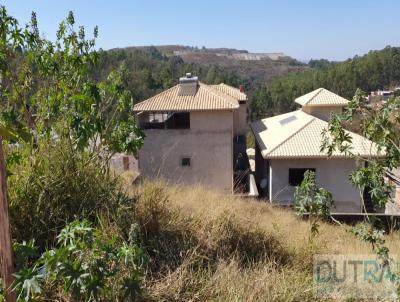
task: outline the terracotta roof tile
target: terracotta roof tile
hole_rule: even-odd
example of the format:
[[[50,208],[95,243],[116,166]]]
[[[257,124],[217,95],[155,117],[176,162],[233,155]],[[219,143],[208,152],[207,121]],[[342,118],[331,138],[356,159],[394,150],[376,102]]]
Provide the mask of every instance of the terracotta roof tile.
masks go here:
[[[295,102],[303,106],[346,106],[350,102],[346,99],[324,88],[320,88],[311,92],[299,97],[295,99]]]
[[[195,95],[184,95],[186,96],[179,95],[179,84],[156,95],[142,102],[135,105],[133,109],[135,111],[169,111],[186,110],[190,111],[197,110],[229,110],[239,108],[238,99],[229,94],[225,94],[221,89],[217,89],[213,86],[204,84],[200,82],[198,89]]]
[[[210,85],[214,88],[226,94],[231,96],[240,101],[246,101],[247,99],[247,95],[244,93],[240,91],[240,89],[222,83],[218,85]]]

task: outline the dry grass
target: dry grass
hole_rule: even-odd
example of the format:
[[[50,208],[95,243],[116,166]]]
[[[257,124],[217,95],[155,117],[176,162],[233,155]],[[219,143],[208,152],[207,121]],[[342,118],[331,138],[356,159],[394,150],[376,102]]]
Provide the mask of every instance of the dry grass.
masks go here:
[[[142,230],[142,240],[152,261],[146,279],[146,292],[148,300],[179,301],[308,301],[318,300],[312,295],[312,254],[356,254],[371,254],[370,246],[362,242],[349,233],[350,226],[325,223],[321,223],[320,232],[312,246],[308,243],[309,229],[308,222],[297,217],[291,210],[279,208],[255,200],[223,195],[206,190],[200,187],[168,187],[164,185],[147,183],[135,189],[134,193],[138,198],[135,212]],[[399,234],[396,232],[387,237],[388,247],[393,251],[399,250],[400,246]]]

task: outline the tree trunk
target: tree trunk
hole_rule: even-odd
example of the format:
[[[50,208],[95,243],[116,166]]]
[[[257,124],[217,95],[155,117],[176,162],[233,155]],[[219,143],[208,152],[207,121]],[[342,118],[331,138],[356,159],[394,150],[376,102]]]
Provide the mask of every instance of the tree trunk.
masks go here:
[[[13,280],[13,264],[12,253],[11,236],[9,218],[8,204],[7,197],[7,192],[6,171],[4,154],[2,140],[0,135],[0,269],[1,267],[0,276],[2,277],[4,285],[6,289],[6,301],[9,302],[15,301],[15,295],[11,291],[11,287]]]

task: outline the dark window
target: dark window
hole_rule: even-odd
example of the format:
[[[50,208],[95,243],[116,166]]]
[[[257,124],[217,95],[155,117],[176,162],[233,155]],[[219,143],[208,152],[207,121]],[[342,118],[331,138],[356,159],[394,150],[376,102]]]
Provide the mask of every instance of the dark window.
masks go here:
[[[147,120],[143,120],[139,125],[144,129],[190,129],[190,112],[172,112],[170,113],[162,112],[154,113],[149,113]]]
[[[186,158],[182,158],[181,165],[184,166],[188,166],[188,168],[191,164],[191,159],[187,157]]]
[[[166,121],[166,128],[169,129],[190,129],[190,113],[188,112],[175,112],[170,115],[170,116]]]
[[[304,173],[309,170],[315,172],[315,168],[290,168],[289,171],[289,185],[292,186],[299,186],[303,180],[304,178]]]

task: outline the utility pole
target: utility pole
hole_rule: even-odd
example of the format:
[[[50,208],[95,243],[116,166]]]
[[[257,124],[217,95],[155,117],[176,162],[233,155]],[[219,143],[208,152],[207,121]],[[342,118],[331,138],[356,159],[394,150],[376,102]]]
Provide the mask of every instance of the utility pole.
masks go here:
[[[12,251],[11,236],[9,218],[9,214],[7,196],[7,187],[6,172],[5,159],[3,147],[3,140],[0,135],[0,275],[3,280],[3,283],[6,290],[6,302],[15,302],[15,294],[11,292],[11,286],[13,282],[13,264]]]

